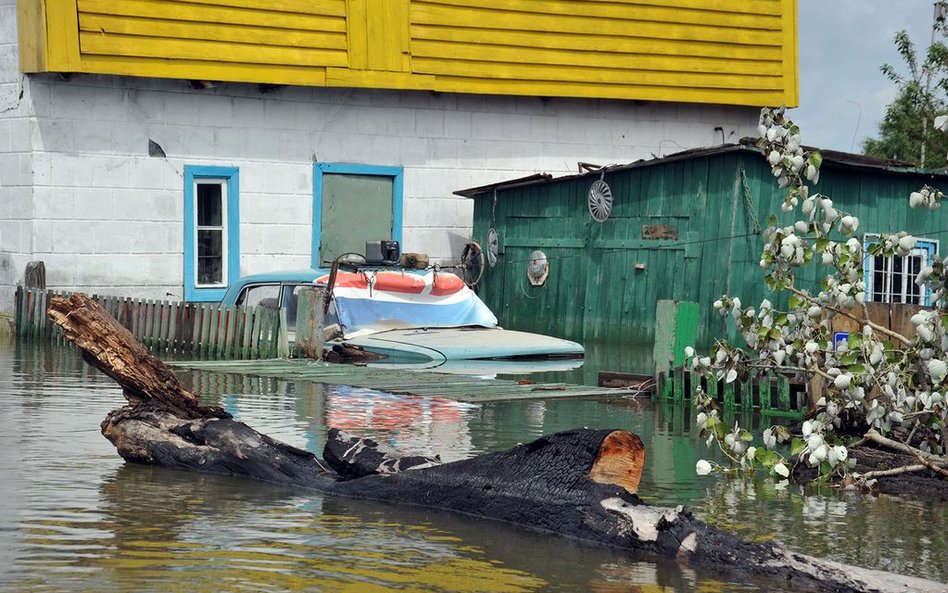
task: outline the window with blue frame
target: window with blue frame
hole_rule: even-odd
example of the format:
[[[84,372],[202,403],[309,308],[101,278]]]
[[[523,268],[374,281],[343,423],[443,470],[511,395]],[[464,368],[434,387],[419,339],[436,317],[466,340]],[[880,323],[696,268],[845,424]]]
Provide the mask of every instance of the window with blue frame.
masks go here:
[[[403,167],[395,167],[337,163],[313,163],[314,180],[313,227],[311,261],[314,268],[327,267],[336,258],[347,253],[364,254],[366,241],[383,240],[402,241]]]
[[[231,167],[185,166],[184,243],[184,287],[185,301],[217,301],[221,299],[229,283],[235,281],[239,276],[239,169]]]
[[[919,286],[916,282],[919,273],[938,252],[938,240],[917,238],[915,247],[905,256],[868,255],[868,246],[879,239],[878,234],[867,234],[864,238],[864,245],[867,250],[866,258],[864,263],[867,300],[871,302],[913,304],[927,306],[931,306],[931,290],[925,286]]]

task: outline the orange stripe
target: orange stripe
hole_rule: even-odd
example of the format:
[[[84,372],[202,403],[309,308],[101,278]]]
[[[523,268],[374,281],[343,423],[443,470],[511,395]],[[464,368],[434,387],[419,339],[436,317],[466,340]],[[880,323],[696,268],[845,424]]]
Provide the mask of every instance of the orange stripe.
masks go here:
[[[395,272],[381,272],[375,275],[374,288],[377,290],[400,293],[421,294],[426,285],[424,279],[420,276]]]
[[[455,274],[443,272],[435,273],[434,280],[434,285],[430,294],[434,296],[442,296],[456,293],[461,290],[464,286],[463,280]]]

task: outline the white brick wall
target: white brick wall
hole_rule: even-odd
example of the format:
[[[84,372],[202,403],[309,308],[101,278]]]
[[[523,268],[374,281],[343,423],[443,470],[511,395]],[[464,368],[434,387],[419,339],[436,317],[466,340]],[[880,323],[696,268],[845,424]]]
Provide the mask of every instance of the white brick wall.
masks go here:
[[[721,141],[713,128],[722,127],[728,142],[755,131],[757,109],[691,105],[437,94],[433,93],[285,87],[262,94],[255,85],[223,83],[210,90],[192,90],[186,81],[84,76],[64,80],[52,75],[22,77],[17,71],[15,45],[15,4],[0,0],[0,295],[0,311],[12,307],[12,288],[21,280],[26,260],[45,260],[50,287],[155,297],[182,296],[183,250],[183,174],[185,165],[231,166],[240,168],[241,274],[310,264],[313,161],[404,166],[404,250],[427,252],[435,259],[455,258],[470,234],[473,202],[451,195],[456,190],[536,173],[573,174],[577,162],[622,163]],[[167,158],[148,157],[149,138],[162,146]]]
[[[29,113],[31,96],[28,81],[18,72],[18,56],[16,46],[16,0],[0,0],[0,311],[11,311],[14,287],[18,278],[22,278],[26,263],[31,259],[32,217],[32,171],[30,151]]]

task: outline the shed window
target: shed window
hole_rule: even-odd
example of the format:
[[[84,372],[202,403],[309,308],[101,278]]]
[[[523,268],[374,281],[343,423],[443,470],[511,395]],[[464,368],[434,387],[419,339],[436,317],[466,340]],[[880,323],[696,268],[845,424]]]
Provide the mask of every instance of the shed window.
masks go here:
[[[916,285],[916,280],[920,271],[938,251],[938,242],[934,240],[918,238],[914,249],[908,255],[887,257],[867,254],[865,264],[867,294],[869,302],[923,305],[928,307],[931,303],[931,291],[925,286]],[[866,235],[864,243],[866,247],[878,240],[878,235]]]
[[[184,289],[186,300],[201,301],[216,301],[222,297],[228,284],[239,277],[239,251],[238,172],[237,168],[187,166],[185,170]]]

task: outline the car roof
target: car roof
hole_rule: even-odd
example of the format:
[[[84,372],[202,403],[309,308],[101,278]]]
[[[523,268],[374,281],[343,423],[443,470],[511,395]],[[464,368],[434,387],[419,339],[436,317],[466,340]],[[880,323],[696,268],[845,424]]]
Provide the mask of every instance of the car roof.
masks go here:
[[[241,277],[236,283],[243,285],[258,282],[310,282],[323,275],[329,273],[329,269],[301,268],[296,269],[276,271],[254,274]]]
[[[277,271],[247,275],[230,284],[220,302],[226,305],[234,304],[240,291],[248,285],[268,283],[309,283],[328,273],[327,269],[302,268],[296,269]]]

